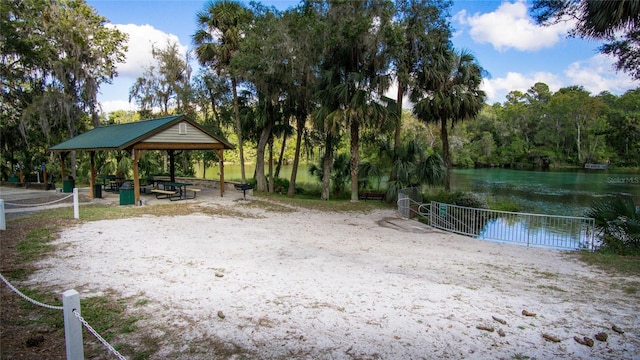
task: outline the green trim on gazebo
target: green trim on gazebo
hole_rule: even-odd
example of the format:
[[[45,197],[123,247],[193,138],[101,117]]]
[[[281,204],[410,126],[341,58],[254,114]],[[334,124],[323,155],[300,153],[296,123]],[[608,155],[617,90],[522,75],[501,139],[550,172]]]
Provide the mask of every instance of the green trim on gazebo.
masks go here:
[[[192,121],[184,115],[171,116],[121,124],[98,127],[84,133],[78,135],[66,141],[48,148],[51,151],[72,151],[76,150],[85,151],[110,150],[121,150],[126,149],[168,128],[181,121],[186,121],[222,144],[228,149],[233,149],[234,147],[226,141],[210,133]]]

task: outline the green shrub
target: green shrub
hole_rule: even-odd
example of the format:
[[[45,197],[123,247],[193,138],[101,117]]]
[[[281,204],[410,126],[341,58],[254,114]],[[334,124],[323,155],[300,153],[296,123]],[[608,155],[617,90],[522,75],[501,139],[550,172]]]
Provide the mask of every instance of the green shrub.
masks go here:
[[[430,202],[432,201],[449,204],[466,207],[488,209],[489,207],[486,201],[475,193],[457,191],[459,192],[448,192],[442,191],[436,194],[428,194],[422,197],[426,200],[423,202]]]
[[[453,199],[453,204],[460,206],[474,208],[478,208],[487,209],[488,207],[487,201],[480,197],[476,194],[468,192],[461,192],[456,194],[458,195]]]
[[[522,212],[522,208],[520,204],[516,201],[512,199],[502,199],[498,200],[494,198],[489,200],[489,205],[490,209],[499,211],[516,212]]]
[[[595,219],[595,229],[602,242],[603,248],[608,251],[621,255],[640,255],[640,214],[631,197],[614,197],[612,198],[607,198],[595,204],[586,212],[586,216],[591,217]]]

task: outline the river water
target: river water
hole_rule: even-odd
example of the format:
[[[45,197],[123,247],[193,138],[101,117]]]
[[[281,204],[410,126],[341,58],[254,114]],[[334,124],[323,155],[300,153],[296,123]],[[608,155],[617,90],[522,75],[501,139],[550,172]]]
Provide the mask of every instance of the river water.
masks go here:
[[[595,170],[555,171],[533,171],[502,169],[474,169],[470,170],[454,170],[452,178],[452,187],[456,190],[470,191],[499,200],[506,200],[518,203],[521,212],[528,213],[577,217],[585,216],[585,212],[595,203],[609,196],[631,196],[636,204],[640,205],[640,174]],[[591,248],[599,244],[598,237],[592,237],[593,232],[584,226],[583,220],[566,218],[544,217],[529,215],[503,214],[485,223],[477,238],[495,241],[515,242],[522,245],[557,248]]]
[[[501,200],[505,199],[517,202],[523,212],[540,213],[554,215],[581,216],[595,202],[607,196],[621,195],[633,197],[636,204],[640,205],[640,173],[620,173],[611,171],[593,170],[558,171],[541,171],[498,169],[471,169],[459,170],[455,169],[452,175],[452,190],[469,191]]]
[[[540,213],[554,215],[581,216],[596,201],[607,196],[620,194],[633,197],[636,204],[640,205],[640,173],[624,173],[607,170],[584,170],[542,171],[499,169],[452,169],[452,191],[470,191],[486,197],[492,197],[499,201],[504,200],[517,202],[522,212]],[[319,184],[318,179],[308,173],[307,166],[303,165],[299,169],[297,179],[298,184]],[[225,177],[228,181],[241,179],[239,165],[229,163],[225,168]],[[288,165],[282,168],[280,177],[289,179],[292,167]],[[207,178],[217,178],[218,167],[214,167],[207,170]],[[247,178],[253,177],[254,165],[247,165],[245,170]],[[198,169],[196,174],[202,174],[202,170]]]

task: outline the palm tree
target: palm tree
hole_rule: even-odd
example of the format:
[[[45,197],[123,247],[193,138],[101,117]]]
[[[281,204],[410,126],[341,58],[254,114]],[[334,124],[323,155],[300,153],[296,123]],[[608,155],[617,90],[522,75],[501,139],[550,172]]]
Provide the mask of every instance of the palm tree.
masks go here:
[[[414,79],[414,75],[419,69],[420,60],[428,55],[435,44],[447,43],[451,33],[447,16],[451,1],[447,0],[396,0],[396,16],[398,20],[394,26],[395,33],[391,48],[397,86],[397,94],[396,98],[397,108],[393,115],[395,116],[394,151],[399,151],[401,137],[403,100]],[[389,180],[394,181],[396,176],[392,169]]]
[[[391,163],[392,172],[396,174],[396,178],[388,182],[387,198],[392,199],[396,198],[398,191],[404,188],[419,185],[426,185],[430,186],[441,184],[445,175],[445,166],[441,156],[436,153],[429,153],[425,152],[426,145],[415,139],[401,145],[392,147],[388,142],[381,146],[380,153],[387,156],[390,159],[396,159]]]
[[[251,21],[252,13],[238,2],[224,0],[222,1],[210,1],[203,11],[197,13],[197,21],[199,28],[192,37],[194,43],[197,47],[196,52],[200,64],[212,66],[216,71],[218,75],[225,73],[229,76],[232,86],[234,113],[240,160],[242,182],[246,182],[244,162],[243,140],[237,91],[238,77],[231,65],[231,61],[238,51],[242,37],[241,27]]]
[[[640,252],[640,207],[636,207],[631,197],[615,197],[603,200],[595,204],[587,211],[586,216],[594,218],[596,231],[600,234],[603,245],[613,251],[622,255],[633,254]]]
[[[344,189],[350,178],[350,162],[349,157],[346,153],[341,153],[336,156],[332,160],[329,172],[327,174],[324,164],[324,156],[320,161],[320,166],[313,164],[309,167],[309,173],[316,176],[320,180],[324,179],[326,173],[331,180],[333,195],[339,195]]]
[[[466,51],[456,52],[448,46],[442,46],[435,51],[430,59],[423,61],[421,70],[417,73],[416,83],[412,90],[411,97],[415,105],[414,112],[419,119],[426,122],[439,122],[441,126],[441,137],[443,149],[443,158],[446,168],[444,183],[445,191],[451,191],[450,176],[451,162],[447,128],[450,119],[452,127],[455,122],[476,116],[482,107],[485,97],[485,93],[479,89],[482,79],[483,70],[477,62],[474,56]]]
[[[329,38],[326,42],[321,68],[330,80],[324,85],[330,85],[322,91],[331,98],[328,102],[324,98],[319,101],[333,104],[328,113],[332,118],[341,120],[344,127],[349,129],[350,145],[351,201],[358,201],[358,178],[360,135],[361,127],[368,126],[385,121],[388,117],[387,108],[381,104],[380,99],[390,84],[390,77],[387,72],[390,60],[386,49],[393,5],[390,1],[380,0],[372,1],[331,1],[327,13],[327,18]]]

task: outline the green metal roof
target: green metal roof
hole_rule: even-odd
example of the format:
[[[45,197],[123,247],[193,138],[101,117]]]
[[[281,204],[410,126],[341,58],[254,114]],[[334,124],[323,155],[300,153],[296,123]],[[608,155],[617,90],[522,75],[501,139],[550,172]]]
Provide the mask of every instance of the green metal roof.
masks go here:
[[[50,147],[49,150],[54,151],[91,150],[120,150],[128,147],[171,126],[175,123],[182,121],[187,121],[199,128],[210,136],[218,140],[228,148],[234,148],[224,140],[211,134],[196,124],[184,115],[171,116],[122,124],[98,127],[74,137],[66,141]]]

